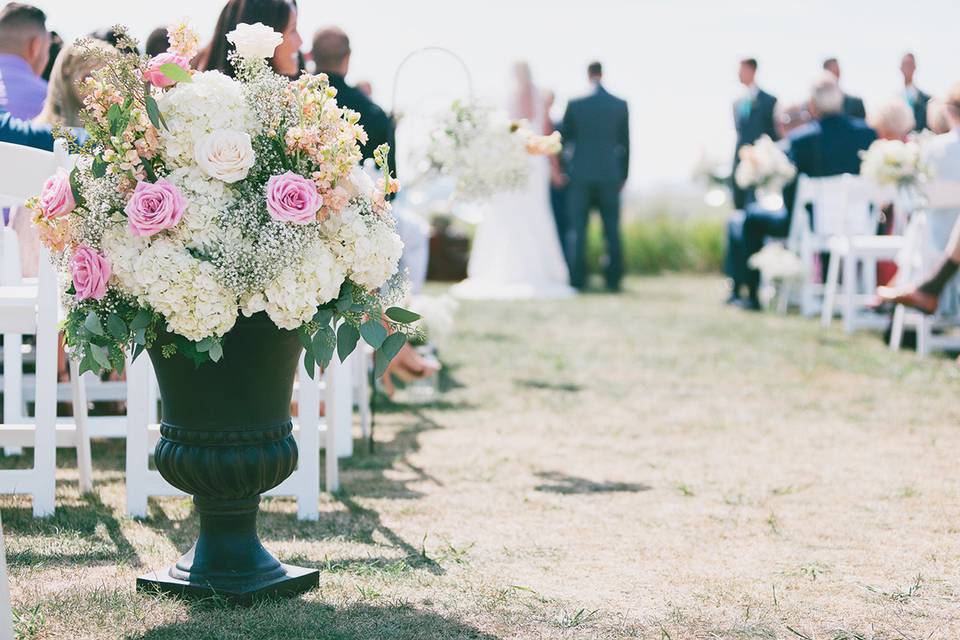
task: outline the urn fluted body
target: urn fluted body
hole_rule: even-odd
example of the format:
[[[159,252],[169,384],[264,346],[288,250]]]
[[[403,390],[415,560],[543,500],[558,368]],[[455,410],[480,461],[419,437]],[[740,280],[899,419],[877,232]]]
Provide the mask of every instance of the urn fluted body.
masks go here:
[[[302,349],[297,332],[278,329],[263,312],[248,318],[240,317],[232,330],[223,337],[224,358],[218,363],[206,362],[198,366],[179,353],[165,358],[162,348],[172,342],[172,336],[163,333],[149,350],[159,385],[162,404],[161,437],[154,452],[157,469],[170,484],[194,496],[194,503],[200,519],[200,532],[196,544],[172,567],[137,578],[138,589],[157,589],[186,596],[204,597],[216,594],[238,601],[248,601],[258,595],[299,593],[319,585],[318,571],[281,564],[262,545],[255,530],[260,494],[282,483],[297,467],[297,446],[293,436],[290,408],[294,378]]]

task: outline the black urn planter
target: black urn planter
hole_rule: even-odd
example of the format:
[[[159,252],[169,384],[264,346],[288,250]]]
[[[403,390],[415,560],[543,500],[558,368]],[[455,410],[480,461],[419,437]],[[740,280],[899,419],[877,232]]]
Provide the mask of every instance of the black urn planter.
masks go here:
[[[137,590],[165,592],[187,597],[221,596],[234,601],[248,602],[259,596],[296,594],[319,586],[319,571],[280,563],[262,545],[255,530],[260,494],[280,484],[296,469],[298,453],[292,430],[290,407],[294,378],[302,348],[297,332],[278,329],[263,312],[249,318],[241,317],[223,340],[224,358],[218,363],[206,362],[198,367],[180,353],[166,359],[160,351],[172,338],[162,334],[149,351],[157,377],[162,403],[161,437],[154,452],[157,469],[170,484],[194,496],[194,503],[201,522],[197,543],[174,565],[165,570],[149,573],[137,578]]]

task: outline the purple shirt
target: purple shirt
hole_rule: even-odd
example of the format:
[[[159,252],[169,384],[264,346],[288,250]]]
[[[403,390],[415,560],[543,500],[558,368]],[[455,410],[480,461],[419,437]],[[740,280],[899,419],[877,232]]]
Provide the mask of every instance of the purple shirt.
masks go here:
[[[25,120],[33,119],[41,112],[47,93],[47,82],[35,74],[27,62],[21,56],[10,54],[0,54],[0,109],[10,112],[13,117]]]

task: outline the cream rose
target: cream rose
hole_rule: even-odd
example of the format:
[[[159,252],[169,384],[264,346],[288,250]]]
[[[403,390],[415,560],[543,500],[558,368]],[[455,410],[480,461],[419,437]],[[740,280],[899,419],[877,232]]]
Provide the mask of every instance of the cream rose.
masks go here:
[[[232,130],[217,130],[200,138],[195,145],[195,159],[201,170],[209,176],[227,183],[234,183],[245,178],[255,162],[255,154],[250,136],[244,132]]]
[[[260,58],[271,58],[276,48],[283,40],[283,35],[262,23],[258,22],[251,25],[243,23],[237,25],[237,27],[226,36],[227,40],[234,45],[238,54],[243,58],[249,59]]]

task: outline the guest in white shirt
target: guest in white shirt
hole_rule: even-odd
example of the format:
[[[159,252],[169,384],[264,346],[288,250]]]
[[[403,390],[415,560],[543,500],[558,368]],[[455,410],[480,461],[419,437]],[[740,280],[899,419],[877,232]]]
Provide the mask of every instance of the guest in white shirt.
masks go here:
[[[915,131],[921,131],[927,127],[927,105],[931,97],[919,89],[914,83],[914,77],[916,70],[916,59],[913,53],[908,52],[902,57],[900,69],[904,79],[904,83],[903,96],[908,105],[913,110],[915,118]]]
[[[946,247],[945,251],[926,279],[916,286],[878,288],[878,294],[882,299],[915,308],[929,314],[937,312],[941,295],[960,267],[960,211],[930,210],[928,214],[927,227],[927,240],[929,245]],[[945,100],[947,115],[952,128],[949,132],[935,137],[924,146],[924,159],[938,180],[960,182],[960,83],[956,83],[951,89]]]

